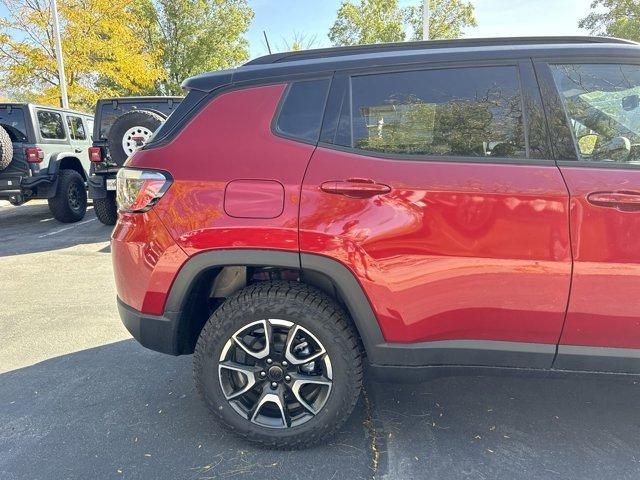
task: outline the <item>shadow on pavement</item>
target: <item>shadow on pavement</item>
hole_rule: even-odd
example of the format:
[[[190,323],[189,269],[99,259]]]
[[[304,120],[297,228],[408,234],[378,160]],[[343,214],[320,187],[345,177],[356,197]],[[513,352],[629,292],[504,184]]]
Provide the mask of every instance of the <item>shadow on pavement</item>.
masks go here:
[[[366,390],[374,421],[367,421],[365,403],[361,402],[343,430],[320,447],[299,451],[273,451],[256,448],[219,428],[198,397],[192,383],[190,357],[170,357],[146,350],[131,339],[59,357],[0,375],[0,479],[97,478],[192,479],[205,478],[300,479],[436,479],[484,478],[493,479],[637,479],[640,472],[640,423],[637,416],[639,394],[638,377],[600,376],[531,377],[517,374],[503,377],[471,376],[446,377],[415,385],[369,383]]]
[[[394,479],[432,478],[437,479],[574,479],[615,480],[640,478],[640,425],[638,414],[640,403],[640,378],[631,376],[575,374],[530,374],[513,371],[504,376],[459,376],[438,378],[419,385],[371,385],[369,391],[376,404],[375,422],[380,451],[378,477]]]
[[[113,227],[104,225],[98,221],[93,211],[93,206],[89,206],[85,218],[79,222],[65,224],[54,220],[45,201],[34,201],[17,207],[9,206],[0,206],[0,257],[56,250],[78,245],[108,241]]]
[[[368,442],[360,406],[343,430],[325,445],[309,450],[287,452],[258,449],[219,428],[194,390],[191,372],[191,357],[171,357],[146,350],[132,340],[127,340],[59,357],[0,375],[0,479],[101,478],[170,479],[228,478],[283,479],[359,479],[371,478]]]

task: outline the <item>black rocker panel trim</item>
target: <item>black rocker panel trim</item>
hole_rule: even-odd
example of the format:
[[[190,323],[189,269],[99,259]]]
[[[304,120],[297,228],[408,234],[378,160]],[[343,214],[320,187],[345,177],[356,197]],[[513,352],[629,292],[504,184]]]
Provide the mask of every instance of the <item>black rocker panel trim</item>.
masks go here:
[[[370,362],[375,365],[438,366],[458,365],[471,366],[516,367],[547,369],[551,367],[555,353],[556,344],[543,344],[486,340],[445,340],[406,344],[388,343],[377,346],[377,360]]]
[[[640,349],[583,346],[559,345],[556,359],[553,365],[553,369],[629,373],[636,374],[640,374]]]

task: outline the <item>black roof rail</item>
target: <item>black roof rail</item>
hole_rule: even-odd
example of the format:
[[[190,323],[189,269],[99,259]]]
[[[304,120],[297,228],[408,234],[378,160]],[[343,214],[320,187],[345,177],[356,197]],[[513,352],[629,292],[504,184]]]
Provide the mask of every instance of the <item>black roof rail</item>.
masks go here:
[[[541,36],[537,37],[512,37],[490,38],[473,38],[387,43],[325,48],[278,53],[257,57],[243,65],[264,65],[291,61],[312,59],[316,58],[374,53],[382,53],[396,51],[442,48],[461,48],[491,46],[528,45],[601,43],[608,44],[624,44],[637,45],[637,43],[629,40],[610,37],[578,36]]]

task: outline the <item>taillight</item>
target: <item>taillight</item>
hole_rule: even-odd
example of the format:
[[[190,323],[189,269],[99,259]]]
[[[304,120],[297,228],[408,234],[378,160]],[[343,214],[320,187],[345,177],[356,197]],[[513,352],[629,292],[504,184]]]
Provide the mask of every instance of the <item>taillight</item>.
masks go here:
[[[25,149],[26,159],[28,163],[41,163],[44,158],[44,153],[40,147],[29,147]]]
[[[89,147],[88,150],[89,160],[92,162],[101,162],[102,160],[101,151],[100,147]]]
[[[123,168],[117,173],[117,192],[116,196],[119,210],[125,212],[144,212],[149,210],[164,194],[171,184],[171,180],[168,174],[150,170],[142,170]]]

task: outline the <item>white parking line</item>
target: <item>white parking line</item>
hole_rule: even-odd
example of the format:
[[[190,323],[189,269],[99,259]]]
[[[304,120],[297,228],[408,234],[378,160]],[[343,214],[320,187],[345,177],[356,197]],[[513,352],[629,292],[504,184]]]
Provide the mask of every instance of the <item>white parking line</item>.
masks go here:
[[[86,224],[94,221],[98,219],[94,218],[82,222],[76,223],[70,226],[46,233],[38,236],[38,238],[42,238],[60,233],[84,224]]]

